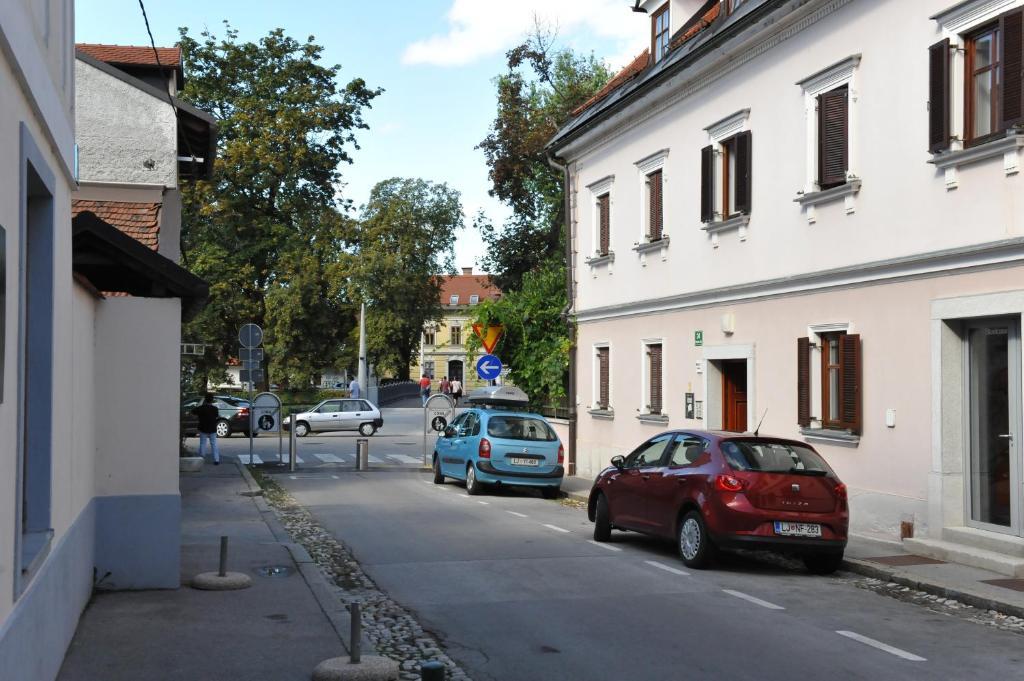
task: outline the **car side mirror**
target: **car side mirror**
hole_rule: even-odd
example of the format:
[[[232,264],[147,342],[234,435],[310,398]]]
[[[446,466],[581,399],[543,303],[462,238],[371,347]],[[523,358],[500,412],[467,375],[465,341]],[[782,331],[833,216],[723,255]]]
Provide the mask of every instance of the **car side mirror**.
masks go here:
[[[456,429],[452,426],[447,426],[443,432],[443,436],[446,438],[451,438],[455,437]]]
[[[624,469],[625,460],[623,456],[618,455],[611,458],[611,464],[616,467],[620,471]]]

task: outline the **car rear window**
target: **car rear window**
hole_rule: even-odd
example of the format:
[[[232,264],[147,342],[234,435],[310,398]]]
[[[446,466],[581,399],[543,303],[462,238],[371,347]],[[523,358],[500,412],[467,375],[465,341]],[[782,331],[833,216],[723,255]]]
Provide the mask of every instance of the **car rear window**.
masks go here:
[[[811,449],[798,443],[794,443],[754,440],[729,440],[721,444],[721,451],[732,468],[736,470],[821,475],[833,474],[832,470],[820,455]]]
[[[543,420],[535,417],[523,416],[492,416],[488,421],[487,432],[489,436],[497,438],[533,441],[557,441],[557,436],[551,427]]]

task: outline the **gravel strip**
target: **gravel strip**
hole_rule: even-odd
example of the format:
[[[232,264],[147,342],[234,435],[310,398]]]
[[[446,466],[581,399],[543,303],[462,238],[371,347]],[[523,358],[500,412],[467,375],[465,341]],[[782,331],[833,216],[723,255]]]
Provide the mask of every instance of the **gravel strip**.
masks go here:
[[[470,681],[470,677],[444,652],[443,645],[435,635],[423,629],[411,614],[381,591],[362,569],[345,545],[320,526],[307,510],[273,479],[253,469],[252,474],[264,491],[264,497],[294,540],[304,547],[331,583],[337,587],[336,594],[340,601],[346,605],[356,602],[360,603],[363,631],[379,654],[400,662],[400,678],[404,681],[418,681],[421,662],[432,660],[440,661],[447,669],[446,678],[455,681]]]

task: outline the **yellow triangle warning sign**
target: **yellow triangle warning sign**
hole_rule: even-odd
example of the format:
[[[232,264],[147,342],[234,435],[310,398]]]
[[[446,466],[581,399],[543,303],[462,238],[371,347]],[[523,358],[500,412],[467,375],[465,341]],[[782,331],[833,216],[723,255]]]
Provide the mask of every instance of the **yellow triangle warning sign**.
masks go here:
[[[483,348],[488,354],[492,354],[503,332],[503,326],[499,325],[490,325],[485,328],[480,324],[473,324],[472,327],[475,333],[481,341]]]

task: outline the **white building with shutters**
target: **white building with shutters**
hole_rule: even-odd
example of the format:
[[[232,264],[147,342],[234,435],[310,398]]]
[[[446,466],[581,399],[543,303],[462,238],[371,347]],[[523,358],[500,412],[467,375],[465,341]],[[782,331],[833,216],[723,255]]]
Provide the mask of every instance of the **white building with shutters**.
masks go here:
[[[569,177],[574,315],[578,322],[575,399],[578,416],[574,472],[588,477],[655,434],[670,429],[748,430],[809,441],[823,454],[850,487],[853,532],[896,541],[913,533],[914,551],[966,560],[1024,577],[1024,380],[1022,376],[1021,318],[1024,311],[1024,183],[1021,171],[1024,111],[1024,0],[640,0],[637,13],[622,14],[652,36],[652,46],[580,109],[548,146]]]

